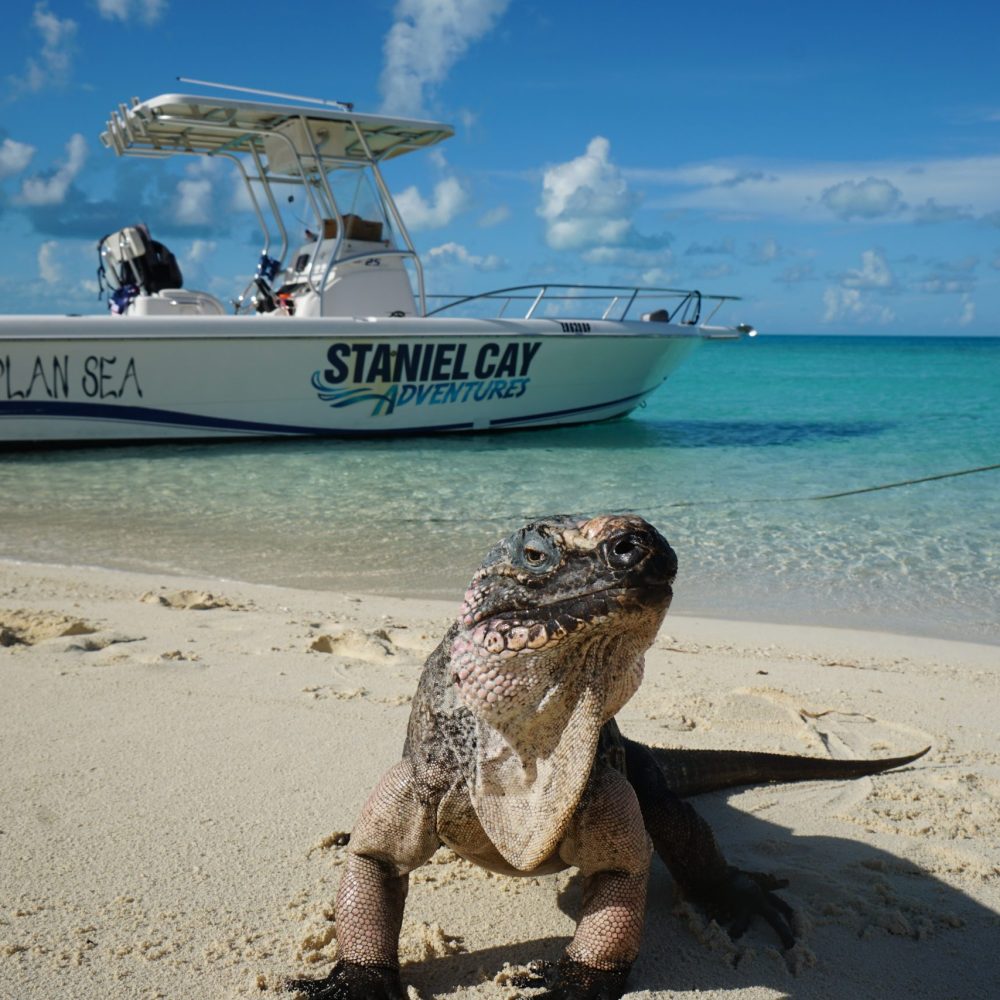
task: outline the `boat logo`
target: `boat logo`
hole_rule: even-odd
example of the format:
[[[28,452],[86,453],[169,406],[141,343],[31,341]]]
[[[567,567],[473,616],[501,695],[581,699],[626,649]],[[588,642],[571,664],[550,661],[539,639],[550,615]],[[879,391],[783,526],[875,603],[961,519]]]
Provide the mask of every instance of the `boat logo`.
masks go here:
[[[503,344],[491,341],[475,344],[426,340],[416,343],[334,342],[327,351],[328,367],[312,373],[312,385],[321,400],[336,408],[372,402],[371,416],[390,415],[399,407],[475,402],[518,398],[527,391],[532,364],[541,347],[541,342],[516,339]]]

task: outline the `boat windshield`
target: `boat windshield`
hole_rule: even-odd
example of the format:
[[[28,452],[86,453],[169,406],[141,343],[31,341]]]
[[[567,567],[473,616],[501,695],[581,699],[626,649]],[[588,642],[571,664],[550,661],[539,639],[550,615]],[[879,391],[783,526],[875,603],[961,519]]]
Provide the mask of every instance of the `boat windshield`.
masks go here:
[[[268,237],[281,235],[286,232],[293,248],[297,239],[309,239],[320,231],[340,214],[341,218],[350,217],[371,223],[379,233],[378,239],[392,246],[396,245],[393,217],[370,170],[365,167],[339,166],[327,173],[324,184],[315,176],[305,181],[280,179],[268,181],[274,195],[274,215],[271,220],[263,219]],[[255,177],[250,183],[260,205],[267,204],[264,190]],[[272,232],[276,222],[278,232]]]
[[[382,224],[382,239],[393,242],[391,216],[386,210],[373,177],[368,169],[351,168],[336,170],[329,175],[329,181],[334,198],[343,215],[349,215]]]

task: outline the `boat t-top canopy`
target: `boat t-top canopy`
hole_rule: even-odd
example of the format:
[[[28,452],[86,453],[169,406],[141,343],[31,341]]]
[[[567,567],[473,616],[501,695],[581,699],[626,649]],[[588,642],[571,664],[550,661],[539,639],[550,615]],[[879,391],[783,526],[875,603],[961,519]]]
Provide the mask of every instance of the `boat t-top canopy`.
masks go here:
[[[239,169],[265,239],[257,271],[247,288],[259,287],[263,266],[273,275],[284,263],[289,246],[288,232],[272,185],[292,184],[301,188],[311,209],[316,231],[336,244],[325,256],[325,278],[344,253],[360,253],[373,248],[346,246],[353,232],[377,232],[381,259],[395,253],[411,261],[416,270],[421,313],[426,311],[421,264],[379,167],[382,161],[433,145],[454,135],[452,126],[438,122],[356,113],[350,105],[258,91],[248,92],[289,98],[289,103],[269,103],[209,95],[165,94],[141,102],[135,97],[130,105],[122,104],[113,112],[99,140],[119,155],[166,158],[183,154],[227,158]],[[310,269],[307,284],[314,289],[318,254],[309,249]],[[274,229],[281,236],[277,256],[271,258],[270,240]],[[337,202],[346,195],[345,212],[365,215],[349,223]],[[369,175],[374,184],[373,197],[358,194]],[[395,247],[388,233],[391,228],[402,240],[404,247]],[[262,193],[270,211],[269,223],[257,194]],[[291,102],[299,100],[313,101],[307,105]],[[348,182],[346,190],[335,177]]]
[[[120,155],[227,154],[246,153],[263,157],[269,175],[298,174],[303,166],[306,170],[379,162],[418,149],[426,148],[454,135],[454,128],[444,123],[356,113],[345,106],[320,107],[285,104],[272,104],[199,95],[164,94],[141,102],[135,97],[131,105],[121,104],[112,114],[99,140]]]

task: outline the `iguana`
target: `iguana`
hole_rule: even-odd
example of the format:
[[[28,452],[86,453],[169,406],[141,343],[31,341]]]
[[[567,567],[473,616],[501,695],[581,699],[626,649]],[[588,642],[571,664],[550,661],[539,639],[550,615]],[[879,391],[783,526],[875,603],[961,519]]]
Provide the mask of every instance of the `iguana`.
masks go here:
[[[583,904],[576,931],[541,996],[550,1000],[611,1000],[621,997],[640,944],[651,848],[660,855],[683,892],[739,935],[756,915],[767,921],[787,948],[794,942],[791,907],[774,892],[787,884],[767,874],[741,871],[726,862],[708,825],[681,796],[743,784],[868,775],[904,765],[922,754],[868,761],[831,760],[746,752],[658,750],[622,736],[613,718],[639,687],[645,657],[670,603],[678,563],[673,549],[654,527],[638,516],[604,515],[591,518],[560,516],[533,521],[494,546],[473,578],[459,615],[425,665],[414,700],[401,761],[386,773],[370,796],[350,837],[349,854],[335,904],[339,959],[325,980],[297,980],[287,985],[320,1000],[404,1000],[397,951],[409,875],[443,844],[462,857],[494,872],[517,876],[545,874],[576,866],[583,877]]]

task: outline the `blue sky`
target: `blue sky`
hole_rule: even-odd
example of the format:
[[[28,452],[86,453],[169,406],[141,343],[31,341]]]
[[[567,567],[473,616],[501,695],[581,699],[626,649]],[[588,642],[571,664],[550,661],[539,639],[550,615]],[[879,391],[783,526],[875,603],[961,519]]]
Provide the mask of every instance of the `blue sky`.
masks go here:
[[[0,240],[5,251],[2,286],[7,312],[100,311],[95,284],[97,238],[121,226],[144,220],[180,259],[187,283],[228,299],[240,291],[254,267],[261,240],[224,164],[202,160],[162,164],[115,158],[96,139],[117,103],[187,89],[177,75],[355,102],[357,109],[434,118],[454,123],[457,135],[432,154],[414,154],[385,167],[435,291],[464,293],[544,279],[663,285],[744,296],[729,316],[774,333],[1000,334],[1000,5],[983,3],[714,3],[709,5],[547,0],[328,0],[297,21],[295,5],[154,0],[17,0],[7,7],[5,53],[0,81]]]

